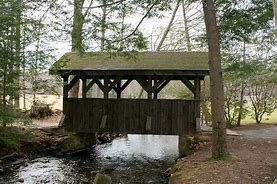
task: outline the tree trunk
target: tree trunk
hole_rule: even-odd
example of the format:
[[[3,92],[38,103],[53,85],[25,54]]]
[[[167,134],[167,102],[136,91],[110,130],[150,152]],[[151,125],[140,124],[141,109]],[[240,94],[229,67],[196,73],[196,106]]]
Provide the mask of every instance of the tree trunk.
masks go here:
[[[160,51],[162,46],[164,42],[171,27],[176,15],[177,11],[179,7],[180,0],[178,0],[177,3],[177,4],[173,12],[172,16],[168,25],[166,29],[167,30],[165,30],[160,42],[159,43],[156,50],[159,51]]]
[[[120,40],[121,40],[120,43],[120,50],[123,50],[124,40],[124,34],[125,24],[126,10],[126,6],[124,2],[122,2],[123,7],[122,8],[122,16],[121,23]]]
[[[20,69],[21,59],[20,55],[21,51],[21,10],[22,12],[21,7],[22,9],[21,4],[22,6],[21,0],[17,0],[17,4],[16,21],[16,32],[15,30],[16,38],[16,57],[16,62],[15,66],[16,70],[16,83],[18,90],[20,87]],[[18,108],[19,108],[19,99],[20,95],[19,94],[19,90],[16,91],[14,98],[15,101],[14,106]]]
[[[277,32],[277,0],[273,0],[273,8],[275,23],[275,28]]]
[[[83,39],[82,35],[84,20],[84,16],[82,12],[83,4],[84,4],[84,0],[74,0],[74,12],[73,23],[73,27],[71,35],[72,47],[72,52],[76,52],[81,53],[84,51],[83,44]],[[77,81],[75,85],[73,87],[70,92],[70,97],[73,97],[78,98],[79,92],[79,81]]]
[[[6,91],[7,83],[6,85],[7,81],[7,66],[6,62],[4,66],[4,70],[3,73],[4,71],[3,78],[3,95],[2,99],[3,97],[2,101],[3,101],[2,103],[4,111],[6,108]],[[6,122],[4,121],[2,125],[4,127],[6,127]]]
[[[208,40],[209,59],[210,79],[211,106],[212,116],[212,120],[213,134],[212,138],[213,142],[212,153],[212,157],[216,159],[220,159],[228,154],[226,138],[226,125],[224,117],[224,93],[222,72],[220,56],[219,32],[216,22],[216,14],[213,0],[202,0],[204,13],[204,16],[206,28]]]
[[[84,16],[82,12],[82,8],[84,3],[84,0],[74,0],[74,12],[73,23],[73,27],[71,35],[72,43],[72,51],[74,52],[78,52],[82,53],[84,51],[83,46],[83,39],[82,35],[84,20]]]
[[[193,50],[191,48],[190,33],[189,35],[188,21],[186,16],[186,12],[184,0],[182,0],[183,17],[184,19],[185,33],[187,48],[188,52],[189,51]]]
[[[244,80],[243,82],[242,80],[241,87],[241,92],[240,96],[239,109],[237,121],[237,126],[241,126],[241,122],[243,110],[244,97],[245,85],[246,85]]]
[[[261,123],[261,119],[258,114],[257,116],[256,114],[255,119],[257,124],[260,124]]]
[[[23,101],[23,109],[26,110],[26,58],[25,56],[26,52],[25,54],[26,38],[25,33],[23,33],[24,37],[23,35],[22,51],[22,57],[23,55],[22,62],[22,88],[23,90],[22,89]],[[23,30],[25,30],[24,28]]]
[[[106,0],[102,0],[103,7],[102,8],[102,14],[103,12],[101,23],[101,43],[100,47],[101,51],[104,51],[105,46],[106,32],[106,19],[107,13]]]
[[[239,105],[239,109],[237,121],[237,126],[240,126],[241,124],[242,115],[243,111],[244,95],[245,86],[246,84],[244,78],[241,84],[241,91]],[[243,45],[243,62],[246,62],[246,44],[244,40]]]

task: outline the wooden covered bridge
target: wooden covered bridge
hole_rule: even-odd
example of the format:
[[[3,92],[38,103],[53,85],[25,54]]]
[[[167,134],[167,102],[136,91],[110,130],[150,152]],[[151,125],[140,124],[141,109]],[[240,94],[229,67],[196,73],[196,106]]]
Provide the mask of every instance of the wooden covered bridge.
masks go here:
[[[110,53],[84,53],[80,55],[76,53],[67,53],[52,66],[50,72],[56,72],[61,75],[64,81],[63,92],[63,116],[61,122],[61,126],[70,131],[86,133],[106,132],[117,133],[152,134],[177,135],[196,132],[199,128],[200,118],[200,98],[201,82],[205,76],[209,74],[208,65],[208,54],[205,52],[148,52],[138,53],[134,55],[121,56]],[[195,95],[193,100],[158,99],[159,92],[172,80],[176,80],[180,81]],[[148,94],[148,99],[133,99],[121,98],[121,94],[128,85],[135,79]],[[82,80],[81,84],[82,93],[80,98],[73,98],[69,97],[69,92],[78,80]],[[103,93],[103,98],[88,98],[87,93],[93,85],[97,85]],[[116,93],[117,98],[109,98],[109,94],[113,89]]]

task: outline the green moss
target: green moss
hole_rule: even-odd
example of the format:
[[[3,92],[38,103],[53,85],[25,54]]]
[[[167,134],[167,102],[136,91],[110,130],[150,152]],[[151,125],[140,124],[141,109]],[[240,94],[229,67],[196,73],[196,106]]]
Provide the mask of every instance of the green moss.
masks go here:
[[[50,71],[65,70],[129,70],[158,70],[156,69],[165,70],[208,70],[208,54],[205,52],[142,52],[137,54],[137,57],[126,57],[119,54],[111,57],[111,53],[96,52],[92,53],[88,52],[81,55],[72,51],[71,53],[67,53],[60,59],[51,67]]]
[[[78,136],[74,134],[71,134],[64,137],[60,140],[58,142],[56,148],[56,154],[61,155],[77,150],[84,147],[84,146],[81,142],[79,137]]]
[[[110,176],[98,173],[98,175],[97,173],[94,179],[94,182],[92,183],[97,184],[111,184],[112,182],[111,177]]]
[[[277,184],[277,177],[274,182],[273,183],[273,184]]]
[[[179,162],[177,162],[171,169],[170,174],[174,175],[175,174],[179,172],[177,171],[179,171],[181,167],[181,163]]]
[[[95,136],[92,134],[77,134],[69,133],[62,138],[63,139],[57,140],[55,151],[55,154],[60,155],[68,154],[84,149],[88,146],[95,144],[96,140],[95,141]]]
[[[58,74],[59,69],[60,70],[67,65],[67,64],[70,60],[70,59],[66,53],[65,55],[60,58],[57,62],[53,64],[49,70],[49,73],[52,75]]]

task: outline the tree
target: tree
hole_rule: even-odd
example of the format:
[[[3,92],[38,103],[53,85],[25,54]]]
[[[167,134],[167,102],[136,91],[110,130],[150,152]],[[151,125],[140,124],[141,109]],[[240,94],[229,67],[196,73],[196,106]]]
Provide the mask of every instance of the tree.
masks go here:
[[[187,12],[185,4],[185,0],[182,0],[182,5],[183,13],[184,23],[185,35],[187,46],[187,50],[189,51],[193,50],[191,48],[191,39],[190,41],[191,37],[190,39],[189,29],[187,15],[186,10]]]
[[[163,44],[170,29],[171,28],[175,17],[178,9],[179,8],[180,0],[177,0],[177,3],[175,8],[173,12],[169,23],[165,30],[163,35],[157,47],[157,51],[160,51],[161,49],[161,47]]]
[[[18,13],[18,1],[0,1],[0,10],[1,8],[0,17],[0,24],[1,22],[0,31],[0,92],[0,125],[5,126],[13,123],[18,121],[23,115],[19,109],[15,108],[12,100],[18,98],[18,89],[20,88],[18,80],[19,80],[19,66],[20,64],[18,59],[19,55],[19,44]]]
[[[216,159],[220,159],[224,157],[228,154],[226,138],[226,126],[224,116],[224,96],[223,81],[221,63],[220,55],[219,32],[216,21],[216,13],[213,0],[202,0],[204,15],[205,22],[207,33],[208,42],[209,58],[210,80],[210,88],[212,120],[213,134],[212,138],[213,142],[212,151],[212,157]]]
[[[82,13],[84,2],[84,0],[74,0],[74,6],[73,23],[71,35],[72,51],[73,52],[77,52],[81,54],[83,51],[84,53],[83,38],[83,27],[86,15]],[[79,89],[79,80],[73,87],[70,94],[73,97],[78,97]],[[88,13],[88,10],[87,11]]]
[[[264,72],[269,72],[264,70],[262,74],[254,76],[252,79],[248,89],[249,91],[249,95],[251,102],[253,110],[253,115],[255,119],[256,123],[261,123],[264,114],[271,114],[277,107],[277,102],[276,98],[277,98],[276,94],[274,91],[276,88],[276,82],[272,81],[272,77],[264,74]]]
[[[222,58],[225,69],[224,72],[225,99],[225,113],[226,123],[228,127],[234,126],[235,125],[240,126],[241,122],[241,119],[245,117],[246,113],[248,112],[247,109],[245,97],[245,92],[249,78],[249,77],[255,70],[251,65],[251,64],[246,61],[245,48],[244,47],[243,55],[243,59],[241,60],[241,54],[225,54]]]
[[[232,106],[227,106],[237,110],[232,112],[237,114],[232,121],[237,121],[237,125],[240,126],[242,117],[244,116],[245,109],[244,105],[245,101],[245,90],[251,66],[248,65],[247,61],[252,59],[252,54],[258,52],[263,52],[257,50],[253,52],[253,45],[255,48],[257,44],[255,41],[256,37],[263,37],[265,38],[267,33],[270,32],[272,16],[272,2],[269,0],[247,1],[240,1],[240,2],[233,0],[229,1],[216,1],[216,7],[218,11],[218,19],[220,30],[221,49],[226,53],[227,57],[222,58],[223,63],[227,63],[225,72],[233,79],[224,81],[230,91],[231,84],[237,83],[236,88],[237,88],[235,96],[226,90],[226,99],[231,103],[224,103]],[[261,34],[261,32],[266,33],[266,34]],[[226,109],[226,112],[231,112]],[[268,41],[266,44],[270,44]]]
[[[232,76],[226,76],[226,74],[224,79],[225,97],[225,109],[224,107],[225,112],[224,115],[225,113],[226,126],[230,128],[231,127],[237,122],[236,119],[238,115],[240,108],[240,101],[238,91],[239,93],[240,83],[232,78],[233,77]]]
[[[277,30],[277,0],[272,0],[273,4],[273,8],[275,23],[275,27]]]
[[[16,62],[17,78],[17,82],[18,82],[17,86],[20,86],[20,77],[19,79],[20,73],[20,66],[22,62],[21,61],[21,23],[21,12],[23,8],[22,5],[22,0],[17,0],[16,3]],[[15,101],[14,106],[15,104],[15,107],[19,108],[19,100],[20,96],[19,94],[19,90],[16,91],[18,91],[15,95],[14,99]]]
[[[100,6],[92,6],[92,0],[90,1],[90,5],[88,7],[84,7],[84,0],[74,0],[74,6],[73,23],[71,35],[72,45],[72,51],[79,52],[80,54],[86,50],[90,46],[89,44],[85,46],[86,36],[90,38],[87,39],[90,40],[90,44],[100,41],[99,48],[101,49],[96,49],[102,51],[109,52],[120,51],[118,52],[131,51],[142,50],[148,48],[146,47],[147,43],[143,35],[138,29],[139,26],[145,17],[149,16],[149,13],[152,9],[159,1],[157,0],[146,2],[146,8],[144,3],[134,1],[130,1],[127,8],[127,4],[122,1],[117,1],[99,0]],[[141,7],[143,9],[147,9],[147,12],[135,29],[128,35],[126,37],[122,38],[126,30],[131,30],[130,26],[126,25],[124,21],[125,18],[131,9],[135,7],[129,8],[133,5]],[[79,88],[79,82],[77,82],[71,91],[71,96],[76,97],[78,96]],[[98,9],[97,8],[101,10],[99,15],[96,13],[90,15],[90,10]],[[114,20],[115,16],[117,19],[122,17],[122,21]],[[88,27],[93,29],[84,30]],[[122,14],[122,5],[124,11]],[[95,44],[93,49],[95,50]]]

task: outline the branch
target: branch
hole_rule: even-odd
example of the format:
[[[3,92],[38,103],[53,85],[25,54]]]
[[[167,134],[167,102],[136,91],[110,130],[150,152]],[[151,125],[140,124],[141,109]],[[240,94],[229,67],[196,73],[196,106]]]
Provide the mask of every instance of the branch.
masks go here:
[[[91,6],[92,6],[93,0],[91,0],[89,6],[89,8],[85,11],[84,16],[85,17],[86,17],[88,13]]]
[[[130,34],[125,37],[121,39],[115,40],[109,43],[113,43],[123,41],[135,34],[135,32],[136,32],[143,21],[148,15],[153,8],[159,1],[160,0],[156,0],[151,6],[146,13],[142,18],[135,28]]]
[[[127,1],[125,0],[120,0],[118,1],[117,1],[110,3],[100,5],[94,6],[90,7],[92,6],[87,7],[83,7],[83,8],[90,9],[100,8],[114,5],[120,3],[124,1]]]

